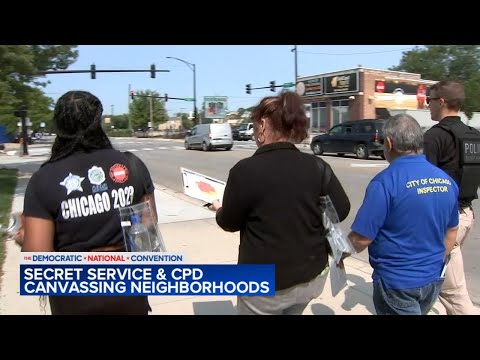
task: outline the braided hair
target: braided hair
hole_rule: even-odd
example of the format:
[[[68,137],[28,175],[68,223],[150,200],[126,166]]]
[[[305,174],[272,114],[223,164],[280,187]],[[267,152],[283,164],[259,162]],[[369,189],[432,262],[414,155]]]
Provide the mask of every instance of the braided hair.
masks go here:
[[[88,152],[98,149],[109,149],[113,148],[109,139],[102,127],[102,117],[103,107],[99,99],[91,93],[84,91],[69,91],[60,97],[55,106],[53,119],[57,130],[57,135],[51,151],[51,158],[45,163],[50,163],[67,157],[77,151],[83,151]]]

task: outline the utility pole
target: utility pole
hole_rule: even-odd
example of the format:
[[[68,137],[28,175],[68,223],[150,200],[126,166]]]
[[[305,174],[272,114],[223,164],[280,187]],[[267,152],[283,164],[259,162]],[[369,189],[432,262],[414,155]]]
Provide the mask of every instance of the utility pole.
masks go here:
[[[113,118],[114,114],[114,106],[112,103],[111,108],[111,115]]]
[[[294,45],[294,48],[290,51],[294,52],[294,58],[295,76],[295,80],[294,82],[296,86],[298,75],[297,56],[297,45]]]
[[[194,117],[194,121],[196,122],[198,121],[197,114],[197,108],[196,89],[196,66],[195,64],[191,64],[193,65],[193,89],[194,107],[194,111],[193,115]],[[201,119],[199,123],[201,124]]]
[[[153,118],[153,97],[151,96],[149,97],[150,101],[150,118],[151,128],[154,129]]]
[[[131,92],[131,84],[128,84],[128,98],[127,102],[128,108],[128,127],[131,132],[132,130],[131,121],[130,110]]]

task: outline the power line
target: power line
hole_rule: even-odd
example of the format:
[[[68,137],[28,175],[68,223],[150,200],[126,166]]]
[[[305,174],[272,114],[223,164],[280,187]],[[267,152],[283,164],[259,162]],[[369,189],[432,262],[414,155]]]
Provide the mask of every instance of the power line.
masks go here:
[[[317,55],[324,55],[339,56],[360,55],[365,55],[382,53],[393,52],[397,52],[407,50],[412,50],[413,48],[411,47],[409,48],[404,48],[400,49],[388,50],[369,52],[351,53],[324,53],[314,52],[302,51],[298,51],[299,53]]]

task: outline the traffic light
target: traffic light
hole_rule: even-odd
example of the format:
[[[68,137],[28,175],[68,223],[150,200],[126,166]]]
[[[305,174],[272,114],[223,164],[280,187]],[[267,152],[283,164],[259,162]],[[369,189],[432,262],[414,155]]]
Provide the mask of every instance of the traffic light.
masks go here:
[[[134,95],[135,95],[134,91],[130,91],[130,95],[132,100],[134,100]]]
[[[246,92],[247,94],[251,94],[251,84],[247,84],[246,87]]]
[[[91,71],[90,69],[91,75],[91,79],[96,79],[96,65],[94,64],[91,65]]]
[[[155,78],[156,76],[156,69],[155,64],[152,64],[150,68],[151,74],[151,78]]]
[[[275,92],[275,88],[276,84],[275,86],[275,81],[270,81],[270,91]]]
[[[169,101],[168,100],[168,95],[169,94],[165,93],[165,102]]]

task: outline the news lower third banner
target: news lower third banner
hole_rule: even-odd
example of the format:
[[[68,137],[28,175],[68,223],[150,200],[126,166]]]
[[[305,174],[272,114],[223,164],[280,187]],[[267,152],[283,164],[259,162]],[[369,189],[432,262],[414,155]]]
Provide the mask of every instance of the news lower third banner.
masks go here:
[[[121,253],[117,252],[85,253],[49,253],[22,253],[20,264],[20,295],[79,296],[112,296],[199,295],[222,296],[230,295],[253,296],[275,296],[275,265],[235,265],[189,264],[184,262],[184,255],[169,253]]]

